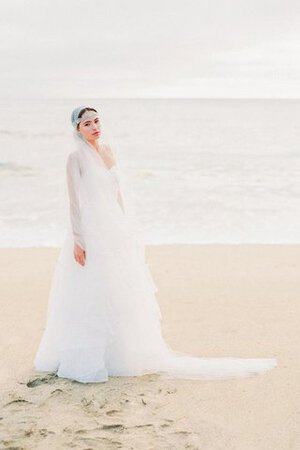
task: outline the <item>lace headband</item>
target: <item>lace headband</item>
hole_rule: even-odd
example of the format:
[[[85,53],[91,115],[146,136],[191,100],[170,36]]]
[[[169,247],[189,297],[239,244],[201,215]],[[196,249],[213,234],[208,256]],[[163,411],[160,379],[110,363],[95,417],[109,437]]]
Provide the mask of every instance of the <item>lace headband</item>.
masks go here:
[[[97,115],[98,117],[98,113],[94,111],[86,111],[83,115],[83,117],[78,117],[80,112],[84,109],[88,107],[83,105],[74,109],[71,115],[71,121],[74,128],[76,128],[79,123],[85,121],[95,118]]]

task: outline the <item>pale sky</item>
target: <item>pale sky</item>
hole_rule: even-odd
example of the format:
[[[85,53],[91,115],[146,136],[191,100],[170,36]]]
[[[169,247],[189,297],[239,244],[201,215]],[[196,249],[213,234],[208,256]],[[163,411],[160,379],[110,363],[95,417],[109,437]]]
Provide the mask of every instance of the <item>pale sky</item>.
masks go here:
[[[0,0],[1,11],[0,22],[0,97],[49,98],[154,97],[291,97],[300,98],[300,3],[294,0],[94,0]]]

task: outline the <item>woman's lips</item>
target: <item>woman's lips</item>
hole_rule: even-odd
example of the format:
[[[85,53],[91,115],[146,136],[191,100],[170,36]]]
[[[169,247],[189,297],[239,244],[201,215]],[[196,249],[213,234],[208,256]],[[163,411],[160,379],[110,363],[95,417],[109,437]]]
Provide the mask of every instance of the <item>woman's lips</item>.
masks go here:
[[[91,134],[93,134],[93,135],[101,133],[98,131]]]

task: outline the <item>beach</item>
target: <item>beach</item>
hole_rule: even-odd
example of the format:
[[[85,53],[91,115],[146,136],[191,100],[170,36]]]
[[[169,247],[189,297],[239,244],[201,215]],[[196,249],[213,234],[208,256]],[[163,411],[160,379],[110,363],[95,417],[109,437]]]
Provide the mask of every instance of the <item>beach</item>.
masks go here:
[[[36,372],[33,367],[33,359],[45,324],[48,294],[59,248],[0,248],[1,272],[1,350],[0,449],[7,449],[144,449],[275,450],[296,450],[300,448],[300,344],[299,324],[300,308],[300,244],[269,244],[176,244],[172,245],[147,245],[146,258],[158,290],[157,297],[162,313],[162,328],[165,339],[174,350],[197,356],[214,357],[277,358],[278,366],[263,375],[229,380],[197,380],[161,379],[157,373],[138,377],[110,377],[107,383],[84,384],[56,377],[55,374]]]

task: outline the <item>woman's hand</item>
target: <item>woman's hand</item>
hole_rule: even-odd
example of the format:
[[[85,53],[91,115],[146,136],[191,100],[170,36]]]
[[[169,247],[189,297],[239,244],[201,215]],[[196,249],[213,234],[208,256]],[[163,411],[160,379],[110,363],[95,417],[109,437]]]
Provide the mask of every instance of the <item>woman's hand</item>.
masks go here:
[[[86,254],[85,250],[82,249],[79,245],[75,244],[74,245],[74,257],[76,261],[77,262],[83,266],[85,265]]]

